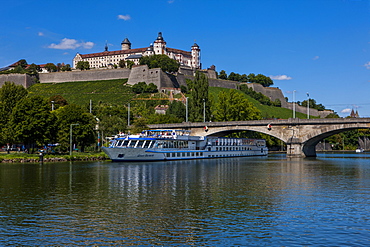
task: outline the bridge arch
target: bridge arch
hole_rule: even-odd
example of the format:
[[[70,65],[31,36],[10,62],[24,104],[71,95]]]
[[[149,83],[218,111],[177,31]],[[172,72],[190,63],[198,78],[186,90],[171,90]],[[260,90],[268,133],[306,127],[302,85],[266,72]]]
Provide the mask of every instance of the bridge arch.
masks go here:
[[[170,128],[174,129],[178,128],[192,130],[192,135],[209,136],[223,136],[234,132],[245,131],[253,131],[266,134],[277,138],[287,144],[287,157],[312,157],[316,156],[315,147],[320,140],[335,134],[354,129],[370,129],[370,118],[347,118],[325,119],[290,119],[268,120],[221,122],[193,123],[189,122],[173,124],[166,124],[150,125],[149,128]]]

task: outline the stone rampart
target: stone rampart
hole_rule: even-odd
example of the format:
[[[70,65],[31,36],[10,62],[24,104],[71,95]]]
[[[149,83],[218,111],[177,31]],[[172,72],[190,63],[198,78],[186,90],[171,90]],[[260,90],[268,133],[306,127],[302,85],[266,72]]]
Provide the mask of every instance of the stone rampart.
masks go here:
[[[35,77],[25,74],[3,74],[1,75],[0,76],[0,87],[2,87],[6,81],[9,81],[14,83],[17,85],[21,85],[26,88],[27,88],[36,83],[35,81]]]
[[[152,83],[158,87],[158,89],[163,88],[179,88],[180,86],[176,76],[163,72],[160,68],[150,69],[149,69],[147,65],[141,65],[139,66],[134,66],[131,70],[131,72],[128,80],[128,84],[131,85],[137,84],[139,82],[145,82],[148,84]]]
[[[109,69],[78,71],[59,72],[47,73],[40,73],[39,75],[40,79],[40,83],[59,83],[63,82],[84,81],[94,81],[103,80],[122,79],[129,78],[131,69],[122,68],[124,69]]]

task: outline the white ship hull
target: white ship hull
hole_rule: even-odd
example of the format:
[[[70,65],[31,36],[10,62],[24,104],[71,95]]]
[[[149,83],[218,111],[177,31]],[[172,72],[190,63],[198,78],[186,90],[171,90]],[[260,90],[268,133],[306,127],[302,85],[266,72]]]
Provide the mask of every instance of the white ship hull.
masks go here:
[[[182,135],[177,135],[176,131],[169,134],[168,130],[164,135],[162,130],[157,130],[163,134],[152,136],[154,135],[136,136],[132,136],[118,137],[114,139],[109,147],[103,147],[103,151],[109,156],[112,161],[126,162],[131,161],[154,161],[177,160],[204,159],[214,158],[233,157],[264,156],[268,154],[268,150],[265,144],[265,140],[257,139],[234,138],[201,137]]]
[[[254,150],[249,150],[241,151],[243,150],[227,151],[216,151],[194,150],[163,150],[141,149],[133,148],[103,147],[103,151],[109,156],[111,160],[116,162],[125,161],[156,161],[175,160],[198,159],[214,158],[229,157],[236,157],[259,156],[264,156],[268,154],[268,150],[266,147],[262,148],[257,148]]]

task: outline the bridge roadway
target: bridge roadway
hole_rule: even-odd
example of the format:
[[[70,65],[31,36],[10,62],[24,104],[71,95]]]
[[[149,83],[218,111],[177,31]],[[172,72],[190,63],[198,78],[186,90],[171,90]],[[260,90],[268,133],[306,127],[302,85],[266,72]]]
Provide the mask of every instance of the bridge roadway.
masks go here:
[[[287,157],[315,157],[316,153],[315,146],[323,139],[335,134],[346,131],[356,129],[363,129],[370,128],[370,118],[335,118],[331,119],[327,118],[311,119],[305,119],[291,118],[289,119],[265,120],[241,121],[219,122],[188,122],[169,124],[159,124],[147,125],[151,129],[184,129],[191,130],[191,135],[210,136],[224,136],[233,132],[246,131],[246,130],[259,132],[273,136],[281,140],[287,144]],[[207,125],[208,131],[204,130]]]

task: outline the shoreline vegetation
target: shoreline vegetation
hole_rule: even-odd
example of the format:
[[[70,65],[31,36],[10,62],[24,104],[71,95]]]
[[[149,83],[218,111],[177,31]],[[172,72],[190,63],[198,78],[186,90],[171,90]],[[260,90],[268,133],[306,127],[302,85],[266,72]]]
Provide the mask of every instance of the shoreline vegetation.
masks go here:
[[[44,154],[41,162],[40,160],[40,156],[37,154],[12,153],[8,154],[3,152],[0,152],[0,164],[3,163],[53,163],[57,162],[80,161],[105,161],[110,160],[108,156],[103,152],[95,153],[75,153],[70,156],[69,154]],[[355,152],[355,150],[336,150],[332,151],[317,151],[317,153],[348,153]],[[285,151],[270,151],[269,154],[285,154]]]
[[[39,162],[46,163],[74,161],[96,161],[109,160],[109,158],[106,154],[102,152],[96,153],[73,153],[72,155],[66,154],[44,154],[41,162],[39,153],[34,154],[16,153],[9,153],[9,154],[2,152],[0,155],[0,163],[41,163]]]

